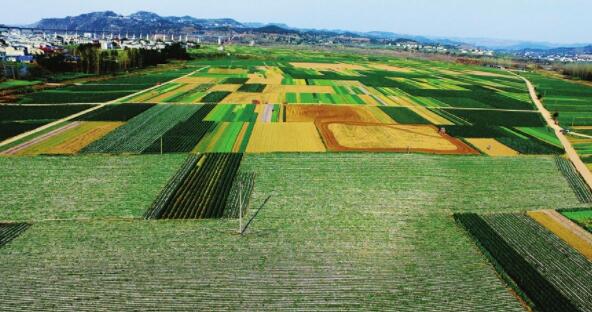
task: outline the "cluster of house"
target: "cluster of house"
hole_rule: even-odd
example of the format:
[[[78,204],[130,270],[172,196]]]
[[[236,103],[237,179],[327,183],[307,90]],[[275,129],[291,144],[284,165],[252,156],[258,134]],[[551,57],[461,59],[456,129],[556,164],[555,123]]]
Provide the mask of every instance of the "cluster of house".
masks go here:
[[[0,32],[0,61],[24,63],[29,63],[33,61],[36,56],[56,52],[64,51],[65,47],[69,45],[89,44],[90,43],[100,45],[102,49],[119,49],[132,48],[155,49],[159,50],[174,43],[180,42],[189,47],[194,46],[200,42],[200,38],[190,38],[189,36],[156,34],[147,35],[139,34],[128,35],[114,34],[79,33],[75,32],[67,33],[49,33],[37,31],[35,32],[22,32],[18,30],[6,30]]]

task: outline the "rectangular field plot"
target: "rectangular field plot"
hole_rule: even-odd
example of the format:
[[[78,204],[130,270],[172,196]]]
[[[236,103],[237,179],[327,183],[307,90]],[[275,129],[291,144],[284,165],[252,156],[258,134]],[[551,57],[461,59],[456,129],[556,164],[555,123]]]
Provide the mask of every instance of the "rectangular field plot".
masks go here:
[[[130,120],[124,125],[100,139],[85,147],[81,152],[88,153],[141,153],[148,149],[165,134],[179,123],[183,122],[190,118],[196,112],[201,109],[201,106],[191,105],[157,105]]]
[[[461,211],[506,212],[561,205],[578,205],[578,200],[559,174],[551,157],[503,158],[433,156],[389,154],[267,154],[244,156],[240,170],[258,174],[250,207],[251,215],[262,206],[245,236],[235,235],[239,223],[235,220],[206,220],[198,222],[158,221],[41,222],[27,231],[25,239],[17,239],[0,250],[0,288],[8,291],[0,293],[0,306],[6,310],[43,308],[58,305],[78,310],[95,310],[98,305],[107,310],[145,309],[267,310],[483,310],[524,311],[522,307],[463,230],[456,226],[450,214]]]
[[[27,132],[59,119],[84,111],[93,107],[93,105],[66,105],[44,106],[3,105],[0,108],[0,142],[11,137]]]
[[[205,154],[190,156],[174,178],[170,180],[159,196],[145,215],[146,219],[198,219],[221,218],[224,214],[227,200],[242,158],[242,154]]]
[[[38,157],[0,158],[0,182],[3,186],[0,190],[0,195],[3,199],[0,205],[0,220],[21,221],[30,221],[50,219],[62,219],[98,217],[140,217],[184,160],[184,156],[165,156],[103,157]]]
[[[487,251],[498,265],[503,269],[505,274],[509,275],[532,302],[537,310],[546,311],[592,311],[592,263],[574,249],[534,220],[523,214],[506,214],[477,216],[473,214],[456,216],[459,221]]]

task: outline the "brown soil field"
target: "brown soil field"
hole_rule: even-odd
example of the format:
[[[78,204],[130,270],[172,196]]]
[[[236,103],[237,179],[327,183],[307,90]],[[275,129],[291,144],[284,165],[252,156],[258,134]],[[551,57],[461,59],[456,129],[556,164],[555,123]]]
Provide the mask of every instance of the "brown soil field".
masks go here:
[[[390,123],[391,124],[395,123],[389,116],[376,107],[343,106],[325,105],[286,105],[286,122],[310,122],[321,121],[325,122],[334,121],[346,121],[374,123],[386,124]]]
[[[317,122],[316,124],[329,151],[357,151],[380,152],[416,152],[436,154],[467,154],[478,155],[479,153],[468,145],[457,139],[446,135],[439,134],[438,130],[435,126],[423,125],[389,125],[372,123],[356,122]]]

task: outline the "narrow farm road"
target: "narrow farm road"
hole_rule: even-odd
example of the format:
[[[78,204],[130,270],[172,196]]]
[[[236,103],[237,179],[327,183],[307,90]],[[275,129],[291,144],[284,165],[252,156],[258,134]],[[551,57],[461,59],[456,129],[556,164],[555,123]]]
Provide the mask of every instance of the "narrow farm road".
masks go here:
[[[512,72],[510,72],[524,80],[527,85],[530,95],[537,108],[544,118],[549,127],[553,128],[556,135],[561,142],[570,160],[590,188],[592,188],[592,174],[576,152],[571,143],[563,133],[561,127],[554,122],[550,113],[544,106],[538,97],[535,89],[531,82],[526,78]]]
[[[128,99],[147,91],[158,88],[176,81],[190,76],[200,70],[210,67],[211,66],[206,66],[192,72],[188,74],[169,81],[160,85],[157,85],[117,99],[108,102],[102,103],[96,106],[78,113],[74,114],[52,122],[32,130],[10,138],[0,142],[0,147],[7,145],[20,140],[29,136],[40,132],[58,125],[65,122],[99,109],[107,105],[113,104],[123,100]],[[85,103],[88,104],[98,104],[96,103]]]

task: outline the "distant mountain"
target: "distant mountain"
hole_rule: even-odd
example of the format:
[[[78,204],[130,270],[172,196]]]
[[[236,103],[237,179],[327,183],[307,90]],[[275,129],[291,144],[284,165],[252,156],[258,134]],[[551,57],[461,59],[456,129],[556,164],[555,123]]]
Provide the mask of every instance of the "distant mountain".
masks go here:
[[[134,32],[190,32],[201,29],[208,28],[224,27],[243,28],[246,27],[235,20],[226,18],[218,19],[199,19],[188,16],[178,17],[163,17],[154,13],[142,11],[126,16],[117,14],[111,11],[106,11],[102,12],[96,12],[74,16],[70,16],[63,18],[46,18],[30,26],[48,29],[91,31]]]

